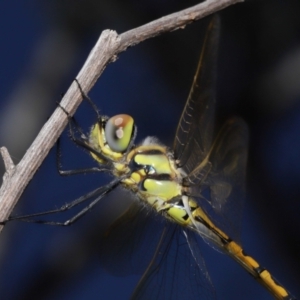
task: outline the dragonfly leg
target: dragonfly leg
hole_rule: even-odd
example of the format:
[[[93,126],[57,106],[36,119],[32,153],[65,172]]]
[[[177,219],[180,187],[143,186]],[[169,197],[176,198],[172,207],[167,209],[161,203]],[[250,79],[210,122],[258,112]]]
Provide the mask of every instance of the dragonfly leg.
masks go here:
[[[68,170],[64,170],[62,169],[61,156],[62,156],[61,152],[60,139],[58,139],[57,144],[56,163],[57,169],[60,175],[63,176],[68,176],[80,174],[89,173],[101,172],[110,171],[110,169],[106,168],[93,167],[89,168],[77,169]]]
[[[5,225],[8,221],[17,220],[27,222],[44,224],[62,226],[66,226],[70,225],[76,221],[85,214],[95,205],[106,195],[116,187],[123,179],[123,176],[111,182],[105,186],[98,188],[87,194],[78,198],[71,202],[64,205],[57,209],[31,214],[19,216],[12,216],[7,219],[9,220],[1,221],[0,225]],[[90,204],[85,207],[71,218],[63,222],[48,221],[44,220],[38,220],[34,218],[36,217],[42,216],[59,213],[69,210],[78,205],[92,198],[92,197],[96,197]]]
[[[57,103],[58,105],[64,112],[67,115],[68,119],[70,138],[75,144],[85,149],[90,152],[91,152],[97,156],[105,162],[109,161],[103,154],[89,145],[89,141],[82,129],[74,117],[70,116],[69,112],[59,103]],[[57,153],[56,158],[57,168],[60,175],[66,176],[85,173],[90,172],[96,172],[109,171],[111,167],[101,168],[95,167],[91,168],[87,168],[80,170],[62,170],[61,158],[60,137],[57,142]],[[76,135],[76,130],[80,135],[80,139]]]
[[[96,114],[97,115],[97,119],[100,120],[101,120],[101,117],[99,113],[98,109],[95,104],[85,92],[83,91],[81,86],[78,80],[77,79],[76,77],[74,80],[77,84],[83,98],[84,99],[88,102]]]

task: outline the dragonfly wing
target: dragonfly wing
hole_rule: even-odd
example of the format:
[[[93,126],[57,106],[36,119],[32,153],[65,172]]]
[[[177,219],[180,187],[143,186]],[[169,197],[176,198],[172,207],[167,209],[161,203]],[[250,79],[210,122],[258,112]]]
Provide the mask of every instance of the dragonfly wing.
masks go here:
[[[199,166],[184,179],[193,184],[190,189],[192,194],[196,195],[202,193],[198,199],[199,204],[209,215],[213,222],[229,235],[232,238],[239,241],[239,237],[242,209],[245,192],[245,178],[247,157],[248,139],[248,131],[247,126],[243,120],[239,118],[232,118],[225,123],[218,134],[206,159],[208,168],[208,173],[203,178],[203,166]]]
[[[116,276],[125,276],[131,274],[142,274],[148,264],[159,241],[160,235],[164,225],[157,218],[162,218],[151,210],[146,208],[133,198],[133,201],[126,211],[112,224],[101,238],[99,242],[100,258],[100,263],[105,270],[109,273]]]
[[[174,154],[179,166],[183,166],[188,173],[192,171],[197,164],[205,158],[211,146],[214,121],[215,101],[216,63],[220,22],[218,17],[214,16],[208,27],[205,39],[197,69],[187,102],[185,106],[178,124],[173,145]]]
[[[178,299],[215,299],[215,293],[205,266],[204,262],[200,253],[199,246],[194,232],[184,230],[180,227],[172,223],[167,223],[165,228],[162,233],[160,241],[150,263],[137,286],[131,299],[170,299],[174,300]]]

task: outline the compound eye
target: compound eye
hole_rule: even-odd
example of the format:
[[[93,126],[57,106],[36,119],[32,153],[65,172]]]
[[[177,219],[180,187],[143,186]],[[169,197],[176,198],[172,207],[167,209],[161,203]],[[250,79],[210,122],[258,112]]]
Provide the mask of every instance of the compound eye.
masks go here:
[[[107,122],[105,128],[105,135],[106,141],[109,147],[115,152],[122,152],[126,151],[128,147],[131,140],[134,127],[134,121],[132,117],[128,115],[124,114],[120,114],[110,118]]]

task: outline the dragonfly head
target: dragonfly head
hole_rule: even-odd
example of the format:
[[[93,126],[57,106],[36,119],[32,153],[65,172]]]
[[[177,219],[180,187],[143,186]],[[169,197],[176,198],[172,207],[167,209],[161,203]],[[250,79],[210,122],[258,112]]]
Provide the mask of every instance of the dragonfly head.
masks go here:
[[[105,139],[110,149],[115,152],[120,153],[125,152],[128,148],[132,139],[134,131],[134,121],[132,117],[128,115],[124,114],[120,114],[112,117],[107,120],[104,130],[105,135]]]
[[[92,127],[89,138],[89,143],[92,148],[99,152],[101,152],[104,157],[111,161],[119,161],[123,158],[125,153],[130,150],[133,144],[135,137],[136,133],[136,129],[133,118],[131,116],[124,114],[120,114],[110,118],[106,117],[101,117],[101,119]],[[91,153],[92,157],[101,163],[105,163],[106,159],[100,157],[93,153]]]

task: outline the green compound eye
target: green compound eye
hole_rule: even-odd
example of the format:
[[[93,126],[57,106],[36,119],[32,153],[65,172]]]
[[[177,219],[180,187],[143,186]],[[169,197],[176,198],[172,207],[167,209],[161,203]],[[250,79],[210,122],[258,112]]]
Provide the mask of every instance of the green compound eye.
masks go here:
[[[118,152],[122,152],[126,151],[128,147],[131,140],[132,135],[134,126],[134,121],[132,117],[128,115],[124,114],[120,114],[110,118],[107,122],[105,128],[105,137],[108,145],[113,151]]]

